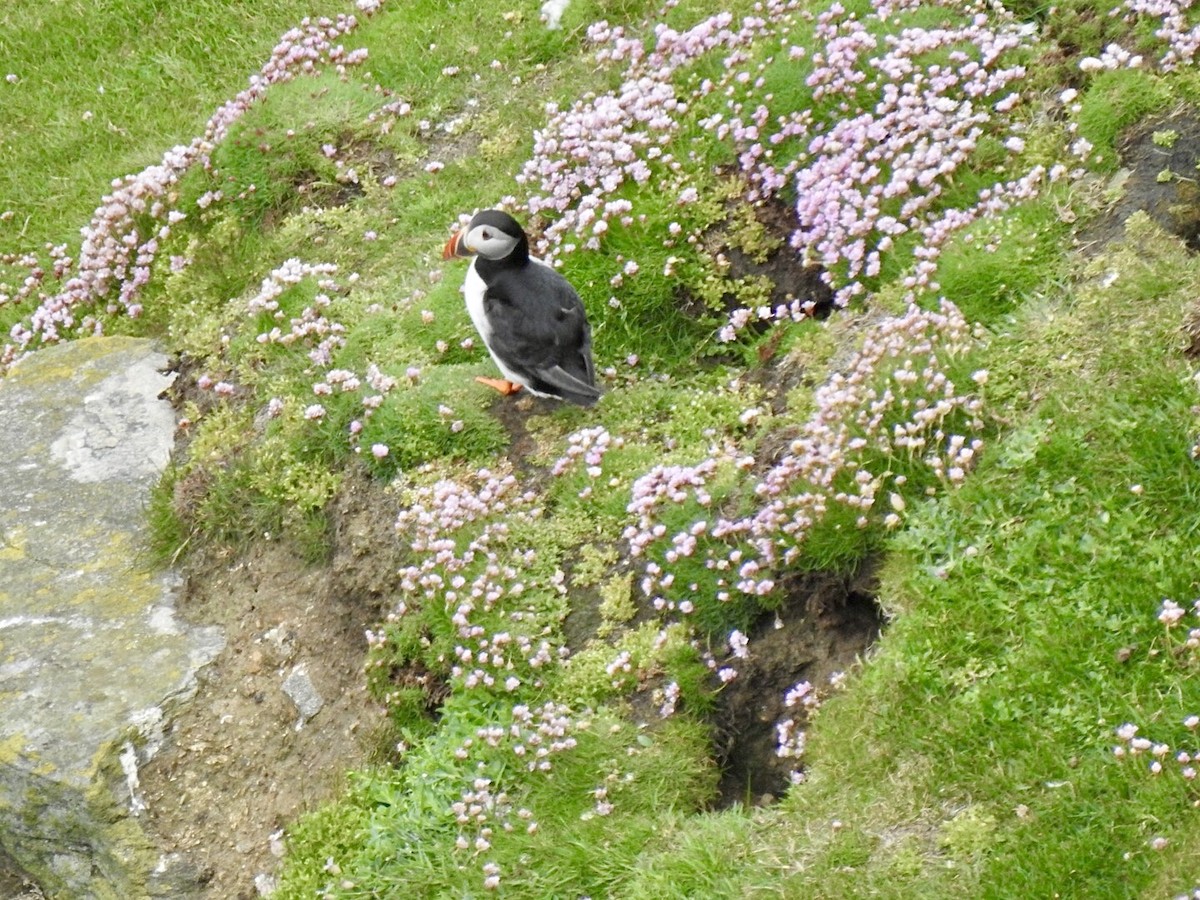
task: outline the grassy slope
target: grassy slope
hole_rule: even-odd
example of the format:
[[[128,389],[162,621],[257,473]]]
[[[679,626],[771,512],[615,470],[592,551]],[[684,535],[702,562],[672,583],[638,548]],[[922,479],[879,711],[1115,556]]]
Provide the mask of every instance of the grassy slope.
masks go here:
[[[1186,453],[1195,435],[1195,391],[1178,328],[1198,285],[1195,262],[1168,238],[1135,224],[1124,248],[1089,263],[1061,256],[1061,193],[1008,216],[1015,231],[993,258],[959,250],[944,261],[943,290],[990,329],[983,354],[994,433],[978,467],[960,490],[913,506],[904,528],[890,538],[881,600],[896,618],[849,690],[825,705],[809,733],[808,782],[773,810],[695,813],[711,787],[702,734],[683,716],[641,741],[596,673],[612,655],[600,655],[556,686],[565,699],[584,697],[599,708],[574,754],[564,754],[555,780],[513,781],[512,792],[538,812],[540,832],[497,849],[511,896],[582,894],[625,896],[1168,896],[1200,879],[1192,792],[1173,769],[1153,779],[1143,761],[1112,758],[1113,730],[1127,720],[1174,746],[1188,746],[1183,717],[1200,710],[1200,690],[1155,616],[1163,596],[1187,604],[1196,588],[1196,503],[1200,474]],[[248,443],[257,407],[273,394],[311,403],[307,364],[235,330],[239,304],[282,259],[332,260],[361,279],[334,302],[351,336],[337,363],[360,371],[370,361],[401,377],[410,364],[423,368],[421,383],[367,423],[363,445],[386,439],[394,446],[379,475],[438,456],[437,474],[459,474],[503,445],[482,393],[462,385],[486,367],[478,352],[458,349],[469,328],[458,306],[457,274],[431,281],[444,228],[458,213],[516,189],[511,180],[544,116],[540,103],[610,86],[582,48],[579,27],[598,18],[637,23],[652,3],[574,3],[563,32],[546,32],[531,11],[455,6],[474,26],[447,30],[443,4],[396,4],[350,39],[371,49],[369,70],[416,107],[387,136],[358,123],[382,101],[357,79],[296,82],[273,90],[215,157],[225,176],[264,191],[224,212],[194,216],[181,234],[198,262],[182,276],[160,276],[143,323],[115,326],[151,330],[257,400],[210,411],[182,477],[202,471],[206,452],[229,462],[182,528],[218,537],[282,528],[298,539],[319,538],[321,505],[353,456],[342,435],[355,410],[330,405],[332,421],[314,432],[296,418]],[[219,100],[231,95],[305,4],[274,5],[269,18],[237,19],[237,4],[161,4],[112,3],[104,15],[76,6],[21,3],[0,13],[0,47],[20,81],[4,85],[3,206],[17,213],[0,231],[0,248],[11,252],[73,235],[112,177],[156,160],[167,145],[187,140]],[[400,883],[431,896],[478,894],[483,859],[454,853],[444,807],[465,784],[451,753],[501,708],[465,695],[449,706],[438,732],[405,734],[414,747],[400,773],[364,776],[349,799],[298,828],[287,897],[335,883],[324,862],[334,856],[356,897]],[[544,465],[561,454],[563,435],[598,422],[632,439],[611,458],[611,472],[641,473],[658,461],[695,462],[715,434],[752,447],[738,416],[753,398],[724,390],[725,374],[691,375],[679,352],[690,336],[682,324],[654,337],[632,308],[632,322],[614,314],[596,330],[601,365],[616,365],[634,348],[677,378],[672,388],[647,379],[616,386],[595,416],[567,409],[533,423]],[[587,479],[551,487],[559,524],[514,520],[515,543],[540,549],[532,580],[573,559],[580,541],[616,547],[630,478],[591,505],[573,499]],[[1097,138],[1149,110],[1130,79],[1108,78],[1087,97],[1081,118]],[[570,260],[572,277],[599,296],[637,236],[624,235],[604,254]],[[334,206],[339,174],[312,149],[325,141],[370,173],[350,204]],[[856,336],[858,327],[798,328],[785,337],[817,365],[837,356],[830,334]],[[609,819],[589,815],[594,787],[618,769],[636,780]],[[328,212],[305,212],[283,186],[305,184]],[[809,397],[800,389],[779,425],[803,420]],[[468,422],[462,433],[439,427],[439,403]],[[683,645],[665,670],[696,678]],[[181,191],[196,197],[216,184],[194,172]],[[698,1],[672,13],[682,25],[711,10]],[[415,126],[466,116],[453,135]],[[1184,76],[1162,90],[1158,104],[1191,91]],[[551,620],[564,603],[549,592],[535,598]],[[285,131],[308,125],[312,136],[291,150]],[[293,316],[312,300],[312,290],[285,297]],[[73,78],[64,96],[61,72],[76,66],[98,78]],[[497,756],[485,762],[507,778],[512,766]],[[401,176],[394,190],[378,186],[384,171]],[[234,353],[221,351],[221,331],[234,333]],[[584,594],[605,582],[576,576]],[[423,168],[433,159],[449,165],[432,177]],[[130,42],[131,21],[151,39]]]
[[[245,76],[265,58],[280,35],[305,15],[323,10],[315,0],[284,0],[263,11],[225,2],[164,3],[159,0],[75,0],[47,4],[18,0],[0,9],[0,55],[6,72],[18,76],[15,84],[5,83],[0,131],[0,208],[16,213],[1,238],[6,250],[19,229],[24,245],[37,248],[42,242],[76,240],[79,227],[85,223],[112,179],[157,162],[166,149],[197,134],[212,111],[244,85]]]

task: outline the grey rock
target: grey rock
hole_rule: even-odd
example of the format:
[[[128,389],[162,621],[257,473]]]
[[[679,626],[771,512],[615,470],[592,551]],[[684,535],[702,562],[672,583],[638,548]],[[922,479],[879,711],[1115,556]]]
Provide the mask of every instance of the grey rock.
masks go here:
[[[304,663],[300,663],[295,666],[282,685],[282,689],[296,706],[300,714],[300,719],[296,726],[296,730],[300,730],[307,721],[317,714],[324,705],[324,701],[313,684]]]
[[[0,846],[52,896],[135,898],[152,894],[151,874],[161,860],[139,826],[136,766],[159,748],[169,711],[195,692],[195,674],[224,648],[219,628],[191,626],[175,617],[178,575],[150,566],[143,554],[147,494],[168,461],[176,422],[169,403],[159,398],[173,376],[161,374],[167,360],[148,341],[114,337],[86,339],[42,350],[21,361],[0,384],[0,536]]]

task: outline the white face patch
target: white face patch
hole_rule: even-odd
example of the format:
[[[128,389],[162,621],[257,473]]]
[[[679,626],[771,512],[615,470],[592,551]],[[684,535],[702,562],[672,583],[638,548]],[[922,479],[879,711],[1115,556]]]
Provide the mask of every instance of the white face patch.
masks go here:
[[[488,259],[497,260],[507,257],[514,250],[519,240],[503,232],[491,225],[478,225],[468,232],[465,242],[468,249],[477,254]]]

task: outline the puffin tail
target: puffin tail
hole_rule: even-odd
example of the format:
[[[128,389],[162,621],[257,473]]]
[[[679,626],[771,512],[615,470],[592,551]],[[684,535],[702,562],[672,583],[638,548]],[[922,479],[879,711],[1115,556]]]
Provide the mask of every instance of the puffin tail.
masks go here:
[[[563,399],[584,407],[589,407],[595,404],[601,395],[601,391],[594,386],[580,379],[558,366],[552,368],[538,370],[536,374],[540,380],[553,387],[555,393]]]

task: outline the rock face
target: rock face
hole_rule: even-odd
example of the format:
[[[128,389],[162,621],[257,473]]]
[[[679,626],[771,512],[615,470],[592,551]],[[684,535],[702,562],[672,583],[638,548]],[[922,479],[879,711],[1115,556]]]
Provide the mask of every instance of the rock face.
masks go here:
[[[217,628],[192,626],[176,618],[174,606],[179,577],[148,564],[142,549],[148,493],[168,461],[176,422],[170,404],[158,398],[172,380],[161,372],[167,361],[147,340],[111,337],[86,339],[42,350],[20,362],[0,384],[0,847],[39,882],[49,896],[115,898],[186,895],[187,876],[171,858],[161,858],[139,825],[138,766],[157,750],[171,709],[194,692],[196,672],[219,653],[225,640]]]

